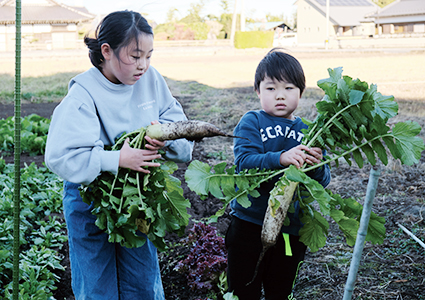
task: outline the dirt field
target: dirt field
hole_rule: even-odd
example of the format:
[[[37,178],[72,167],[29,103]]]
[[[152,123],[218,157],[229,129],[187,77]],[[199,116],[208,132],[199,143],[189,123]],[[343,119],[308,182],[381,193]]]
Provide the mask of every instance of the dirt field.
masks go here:
[[[315,88],[318,80],[328,77],[327,69],[342,66],[345,74],[372,83],[378,84],[381,93],[388,95],[394,95],[396,99],[413,100],[425,100],[425,73],[420,66],[425,66],[425,50],[394,49],[378,50],[315,50],[308,51],[304,49],[292,48],[287,51],[298,58],[304,69],[308,87]],[[264,49],[250,49],[242,50],[227,48],[201,48],[197,47],[181,48],[156,48],[150,64],[158,69],[164,76],[174,80],[183,81],[193,81],[213,87],[220,88],[226,88],[240,86],[252,86],[255,69],[258,63],[268,50]],[[70,50],[57,52],[45,51],[22,52],[22,77],[33,77],[51,75],[56,73],[84,71],[91,66],[85,50]],[[0,55],[0,73],[14,75],[14,53],[8,53]]]
[[[425,285],[424,250],[411,238],[397,227],[399,222],[414,232],[421,240],[425,242],[425,229],[423,220],[425,201],[425,151],[419,163],[412,166],[401,166],[394,162],[385,167],[383,166],[372,211],[386,218],[387,237],[383,245],[365,245],[354,292],[353,299],[365,299],[410,300],[425,299]],[[348,247],[334,223],[331,223],[327,245],[315,253],[307,252],[306,259],[299,273],[295,290],[296,300],[329,300],[342,299],[352,254],[353,247]],[[188,287],[186,277],[174,269],[177,265],[188,253],[187,247],[177,245],[172,251],[159,254],[163,283],[167,300],[208,300],[208,292],[191,291]],[[366,166],[362,169],[342,163],[338,168],[332,167],[332,180],[329,188],[344,197],[355,197],[362,202],[366,189],[370,167]],[[210,138],[196,144],[193,158],[213,165],[224,160],[232,164],[231,139]],[[191,200],[191,207],[188,212],[192,217],[189,229],[194,221],[211,216],[221,207],[220,202],[212,197],[202,200],[187,188],[184,182],[184,173],[188,164],[179,164],[179,169],[175,174],[182,182],[185,197]],[[64,257],[62,264],[66,267],[66,271],[57,273],[62,278],[54,295],[56,299],[73,300],[70,284],[70,269],[66,244],[61,253]],[[417,117],[416,112],[425,110],[425,102],[400,102],[401,113],[396,121],[415,120],[425,129],[425,117]],[[34,112],[48,118],[57,103],[23,104],[23,116]],[[201,114],[191,104],[193,97],[180,94],[180,101],[188,112],[189,117]],[[251,88],[221,89],[223,97],[236,92],[239,97],[247,99],[252,92]],[[230,218],[228,211],[214,224],[221,236],[225,234]],[[300,116],[311,117],[311,108],[315,101],[306,99],[298,111]],[[22,156],[21,164],[35,162],[41,166],[44,156]],[[1,118],[13,115],[13,105],[0,105]],[[255,97],[251,97],[247,106],[254,105]],[[13,163],[13,156],[7,156],[6,163]],[[425,132],[420,135],[425,139]],[[171,242],[178,241],[172,237]],[[227,126],[233,126],[231,121]]]

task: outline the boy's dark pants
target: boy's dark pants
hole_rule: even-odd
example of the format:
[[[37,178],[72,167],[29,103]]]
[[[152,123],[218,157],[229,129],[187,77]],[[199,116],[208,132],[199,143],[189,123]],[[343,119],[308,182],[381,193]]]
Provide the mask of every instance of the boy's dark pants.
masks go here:
[[[291,293],[300,263],[304,260],[306,246],[300,242],[297,236],[289,235],[291,244],[292,256],[285,255],[285,242],[282,234],[280,234],[276,245],[268,249],[259,268],[256,278],[250,285],[246,286],[253,278],[255,268],[260,254],[262,250],[261,235],[262,226],[242,220],[236,217],[232,217],[225,239],[228,255],[227,281],[229,286],[228,290],[238,296],[240,300],[260,300],[262,285],[265,293],[266,300],[280,300],[287,299]]]

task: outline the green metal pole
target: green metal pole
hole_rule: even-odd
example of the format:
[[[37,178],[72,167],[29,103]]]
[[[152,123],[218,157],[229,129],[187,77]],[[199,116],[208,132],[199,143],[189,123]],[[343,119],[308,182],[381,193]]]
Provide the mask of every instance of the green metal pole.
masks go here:
[[[14,241],[13,246],[13,299],[18,300],[19,292],[19,260],[20,232],[20,157],[21,147],[20,143],[21,127],[21,97],[20,99],[21,91],[21,0],[16,0],[16,18],[15,23],[16,27],[15,60],[15,125],[14,148],[14,224],[13,237]]]
[[[351,263],[343,297],[343,300],[351,300],[357,275],[360,263],[368,228],[372,207],[373,201],[375,196],[379,178],[381,173],[379,166],[373,166],[370,171],[369,179],[364,203],[355,245],[354,247],[353,256]]]

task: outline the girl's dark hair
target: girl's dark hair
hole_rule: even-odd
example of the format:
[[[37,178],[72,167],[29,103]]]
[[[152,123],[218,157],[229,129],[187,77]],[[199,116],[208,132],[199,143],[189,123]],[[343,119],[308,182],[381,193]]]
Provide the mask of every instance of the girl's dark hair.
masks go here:
[[[104,18],[96,28],[95,38],[91,38],[85,35],[84,42],[89,49],[89,56],[92,64],[100,70],[102,70],[101,63],[104,63],[104,58],[101,52],[101,45],[104,43],[108,43],[116,55],[120,49],[129,45],[134,39],[138,44],[138,38],[141,33],[149,34],[153,35],[152,27],[148,24],[147,20],[139,13],[132,11],[124,10],[126,11],[119,11],[111,13]]]
[[[266,76],[272,79],[275,79],[279,81],[286,81],[293,84],[300,89],[300,95],[302,95],[305,88],[305,77],[304,72],[301,65],[297,59],[287,53],[283,52],[281,48],[274,48],[267,53],[267,54],[260,62],[256,70],[255,77],[254,87],[256,91],[259,91],[261,81],[263,81]]]

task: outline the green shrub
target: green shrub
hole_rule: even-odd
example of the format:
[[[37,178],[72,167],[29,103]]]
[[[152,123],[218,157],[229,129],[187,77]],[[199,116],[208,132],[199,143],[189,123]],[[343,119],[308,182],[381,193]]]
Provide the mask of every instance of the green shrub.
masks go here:
[[[154,28],[154,33],[155,37],[163,33],[171,39],[175,37],[174,36],[176,28],[175,23],[168,22],[168,23],[159,24],[159,25]]]
[[[273,45],[274,31],[251,31],[245,32],[237,31],[235,34],[235,39],[234,44],[236,49],[257,48],[271,48]]]

